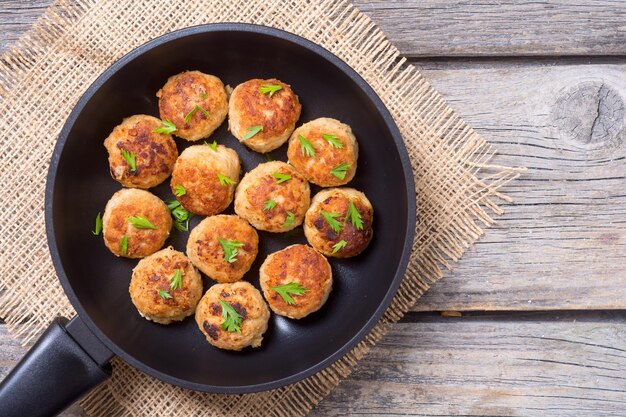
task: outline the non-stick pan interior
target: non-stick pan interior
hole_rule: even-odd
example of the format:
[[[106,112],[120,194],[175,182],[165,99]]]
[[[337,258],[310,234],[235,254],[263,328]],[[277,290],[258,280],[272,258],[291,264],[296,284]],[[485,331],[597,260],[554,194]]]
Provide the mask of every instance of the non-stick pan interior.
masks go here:
[[[275,33],[246,26],[225,25],[211,28],[199,28],[171,34],[144,47],[114,65],[87,92],[68,121],[54,157],[50,179],[47,209],[52,254],[61,280],[74,306],[101,339],[123,359],[144,371],[173,383],[200,390],[227,392],[243,392],[275,387],[309,374],[334,360],[362,336],[383,303],[388,302],[404,270],[407,251],[412,239],[413,211],[411,202],[413,190],[404,150],[397,149],[400,139],[387,113],[381,113],[378,101],[357,77],[347,75],[346,68],[315,48],[292,37],[280,39]],[[181,323],[166,326],[153,323],[140,317],[131,302],[128,291],[131,272],[138,261],[114,257],[105,247],[101,237],[91,234],[96,213],[102,212],[108,199],[121,187],[109,175],[106,151],[102,143],[114,126],[130,115],[143,113],[158,116],[156,92],[170,76],[184,70],[197,70],[217,76],[232,87],[250,78],[276,77],[291,85],[301,101],[303,110],[298,125],[318,117],[333,117],[351,125],[359,142],[360,152],[356,177],[349,185],[365,192],[375,207],[374,238],[370,247],[358,257],[346,260],[331,259],[334,281],[333,290],[325,307],[303,320],[290,320],[273,314],[262,347],[238,352],[223,351],[208,345],[192,317]],[[260,233],[259,255],[251,270],[244,278],[258,287],[258,268],[268,254],[294,243],[306,243],[300,226],[296,233],[280,234]],[[246,171],[267,160],[265,155],[250,151],[229,134],[226,121],[211,138],[236,150]],[[174,230],[167,243],[184,252],[188,233]],[[163,199],[173,198],[167,181],[151,191]],[[270,154],[273,159],[286,161],[286,145]],[[190,144],[176,139],[180,151]],[[204,276],[205,291],[213,282]],[[196,216],[190,224],[195,225],[202,219]]]

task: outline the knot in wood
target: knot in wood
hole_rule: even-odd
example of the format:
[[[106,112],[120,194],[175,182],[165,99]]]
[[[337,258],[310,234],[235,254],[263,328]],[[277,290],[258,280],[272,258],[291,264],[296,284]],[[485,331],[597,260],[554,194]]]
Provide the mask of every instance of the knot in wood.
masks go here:
[[[621,143],[624,126],[625,106],[620,93],[602,80],[583,82],[567,89],[563,93],[557,100],[553,114],[553,124],[561,138],[571,143],[576,147],[587,149],[596,149],[602,147],[615,146]]]

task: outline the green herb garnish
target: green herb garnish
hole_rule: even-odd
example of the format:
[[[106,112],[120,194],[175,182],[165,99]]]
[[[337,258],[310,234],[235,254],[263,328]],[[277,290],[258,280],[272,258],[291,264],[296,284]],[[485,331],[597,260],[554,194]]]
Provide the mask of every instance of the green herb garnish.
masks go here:
[[[185,232],[189,230],[189,222],[187,221],[183,222],[179,222],[175,221],[173,224],[174,226],[178,231]]]
[[[332,246],[333,250],[332,253],[334,254],[336,253],[347,245],[347,242],[344,240],[340,240],[339,242]]]
[[[213,151],[217,152],[217,143],[215,139],[212,143],[207,143],[209,142],[205,141],[204,144],[210,147]]]
[[[259,88],[259,92],[263,94],[269,94],[269,97],[272,97],[274,93],[282,89],[282,86],[280,85],[264,84]]]
[[[200,96],[202,99],[207,99],[208,97],[209,96],[205,93],[201,93]]]
[[[269,199],[264,203],[263,210],[265,211],[269,211],[275,208],[276,207],[276,203],[273,199]]]
[[[186,115],[184,119],[185,123],[188,123],[192,118],[196,111],[200,110],[207,118],[209,115],[209,113],[202,107],[198,105],[195,105],[192,110]]]
[[[174,123],[169,120],[165,119],[161,120],[162,126],[160,126],[154,129],[153,132],[163,134],[170,134],[177,130],[177,129]]]
[[[169,299],[173,298],[171,294],[168,291],[161,289],[158,290],[158,294],[161,298],[165,299]]]
[[[295,215],[293,212],[289,211],[287,211],[287,215],[284,224],[281,226],[284,228],[290,227],[294,224],[295,220]]]
[[[277,286],[271,286],[270,289],[276,291],[283,299],[288,305],[296,305],[295,300],[291,296],[291,294],[296,295],[303,295],[307,292],[307,288],[296,282],[289,282],[289,283]]]
[[[129,166],[131,171],[134,172],[136,171],[136,158],[134,153],[132,152],[127,151],[126,149],[120,148],[123,157]]]
[[[343,149],[343,144],[336,135],[328,134],[322,134],[323,139],[325,139],[332,147],[341,149],[342,147]]]
[[[236,182],[225,175],[220,173],[217,174],[220,184],[220,185],[225,186],[232,185],[236,184]]]
[[[292,177],[291,175],[278,172],[277,172],[270,174],[276,179],[276,183],[279,184],[287,181],[291,179]]]
[[[224,259],[229,263],[233,263],[237,261],[238,248],[244,247],[244,244],[235,240],[228,240],[222,239],[218,237],[218,240],[222,247],[224,251]]]
[[[174,195],[178,197],[184,196],[187,192],[186,188],[182,185],[175,185],[174,188]]]
[[[132,216],[128,218],[129,223],[133,226],[138,229],[152,229],[154,230],[158,228],[145,217],[143,216]]]
[[[189,225],[189,219],[194,215],[182,206],[178,200],[171,200],[166,202],[169,209],[174,220],[174,226],[177,230],[182,231],[188,231]]]
[[[359,230],[363,230],[363,223],[362,218],[360,214],[352,201],[350,201],[348,210],[346,216],[345,220],[349,220],[347,219],[350,218],[350,222]]]
[[[244,141],[254,136],[260,132],[263,131],[264,127],[262,125],[259,125],[255,126],[249,127],[246,134],[241,140]]]
[[[178,268],[170,278],[170,289],[175,290],[182,287],[182,273],[181,269]]]
[[[331,170],[331,174],[338,178],[339,179],[344,180],[346,176],[347,172],[347,171],[351,166],[351,164],[346,163],[342,163],[335,167]]]
[[[224,320],[221,325],[221,328],[229,332],[241,332],[241,325],[243,320],[239,313],[226,301],[219,299],[222,309],[222,316]]]
[[[303,136],[298,134],[298,138],[301,145],[301,152],[303,156],[314,157],[316,154],[313,145]]]
[[[339,217],[339,213],[332,212],[328,212],[321,210],[320,209],[320,213],[324,218],[331,228],[335,233],[340,233],[342,226],[341,222],[337,220],[335,220]]]
[[[128,249],[128,241],[129,239],[127,235],[124,235],[120,243],[120,250],[122,255],[127,255]]]
[[[99,212],[96,217],[95,222],[95,227],[93,231],[91,232],[96,236],[100,234],[102,230],[102,220],[101,213]]]

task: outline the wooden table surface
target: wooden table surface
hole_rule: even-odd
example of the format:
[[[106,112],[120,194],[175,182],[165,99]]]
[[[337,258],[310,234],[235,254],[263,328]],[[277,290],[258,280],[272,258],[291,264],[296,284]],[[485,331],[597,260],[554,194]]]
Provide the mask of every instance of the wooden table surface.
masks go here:
[[[367,13],[461,115],[500,151],[493,163],[529,167],[528,172],[504,190],[516,200],[504,206],[506,213],[441,281],[435,285],[341,385],[315,409],[311,416],[626,416],[626,142],[626,2],[619,0],[578,0],[536,1],[358,0],[354,2]],[[4,51],[40,16],[51,0],[1,0],[0,5],[0,51]],[[0,325],[0,379],[25,352]],[[440,311],[460,311],[463,317],[445,317]],[[83,416],[75,406],[63,416]]]

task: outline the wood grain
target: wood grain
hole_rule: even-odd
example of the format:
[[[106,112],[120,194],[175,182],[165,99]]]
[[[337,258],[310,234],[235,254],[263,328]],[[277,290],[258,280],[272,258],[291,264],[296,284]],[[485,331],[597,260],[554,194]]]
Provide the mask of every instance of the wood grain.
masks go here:
[[[549,315],[524,313],[478,314],[454,318],[442,318],[432,314],[411,313],[383,339],[358,366],[354,373],[317,406],[311,417],[358,416],[532,416],[567,417],[577,415],[621,417],[626,406],[626,313],[555,312]],[[7,335],[5,325],[0,325],[0,380],[25,351]],[[76,406],[64,413],[62,417],[84,417]]]
[[[470,0],[405,0],[399,1],[377,0],[355,0],[355,4],[376,22],[403,54],[410,57],[445,56],[512,56],[519,55],[530,56],[553,55],[626,55],[626,32],[622,29],[626,16],[626,2],[619,0],[567,0],[545,1],[489,0],[484,1]]]
[[[44,11],[54,0],[1,0],[0,5],[0,53],[3,52],[36,22]]]
[[[624,108],[626,93],[626,65],[561,64],[557,62],[537,64],[492,62],[471,64],[463,63],[419,64],[426,77],[457,111],[500,152],[493,163],[528,167],[528,172],[503,191],[514,198],[514,205],[504,204],[506,212],[475,246],[471,247],[459,264],[418,301],[415,310],[591,309],[622,309],[626,307],[626,200],[626,154]]]
[[[447,0],[353,0],[354,4],[367,14],[376,22],[403,54],[409,57],[488,56],[602,55],[626,55],[626,33],[623,29],[623,23],[626,18],[626,2],[619,0],[570,0],[521,2],[514,0],[464,0],[451,2]],[[0,53],[35,21],[53,0],[2,0],[0,7]]]
[[[318,405],[310,417],[377,416],[482,416],[567,417],[575,416],[622,417],[626,408],[626,328],[625,317],[621,314],[532,316],[484,316],[441,319],[436,317],[411,316],[415,322],[398,324],[359,365],[355,372]]]

